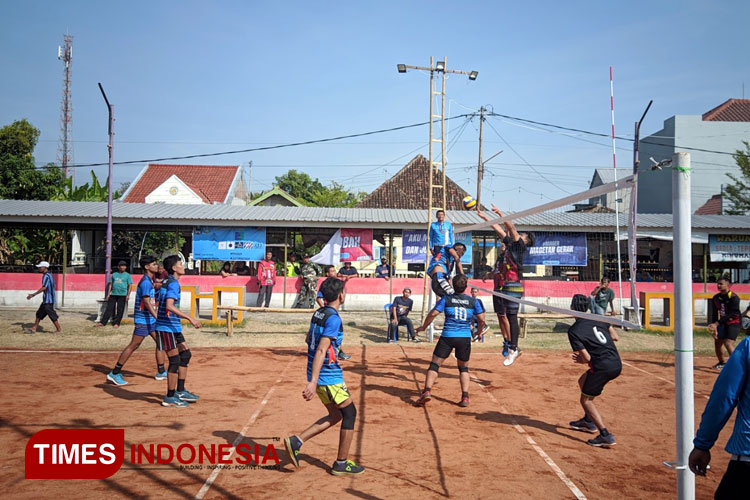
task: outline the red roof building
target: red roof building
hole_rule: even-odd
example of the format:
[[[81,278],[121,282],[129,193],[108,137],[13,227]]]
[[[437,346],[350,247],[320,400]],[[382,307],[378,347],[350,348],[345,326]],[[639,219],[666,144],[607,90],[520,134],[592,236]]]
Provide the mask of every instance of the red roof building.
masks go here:
[[[722,215],[722,194],[715,194],[705,203],[695,211],[695,215]]]
[[[139,174],[123,195],[122,200],[128,203],[210,204],[246,204],[246,191],[243,172],[239,166],[188,165],[148,164]]]
[[[720,105],[707,112],[702,115],[702,121],[745,122],[750,122],[750,99],[729,99]]]

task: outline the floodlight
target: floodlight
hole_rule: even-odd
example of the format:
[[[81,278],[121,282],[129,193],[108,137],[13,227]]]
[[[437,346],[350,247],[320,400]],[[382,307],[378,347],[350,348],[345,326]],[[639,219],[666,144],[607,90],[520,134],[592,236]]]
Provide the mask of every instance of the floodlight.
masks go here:
[[[404,64],[397,64],[397,68],[399,73],[406,73],[406,65]]]
[[[478,72],[476,71],[471,71],[469,75],[469,80],[473,81],[474,79],[475,81],[478,75]]]

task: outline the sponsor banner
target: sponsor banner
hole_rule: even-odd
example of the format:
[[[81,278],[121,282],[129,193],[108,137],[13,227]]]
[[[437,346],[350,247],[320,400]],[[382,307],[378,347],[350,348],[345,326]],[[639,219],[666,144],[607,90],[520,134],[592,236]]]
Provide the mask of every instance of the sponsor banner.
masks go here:
[[[472,251],[473,245],[471,232],[463,232],[461,233],[456,233],[454,237],[454,243],[462,243],[466,246],[466,250],[464,254],[461,258],[461,263],[463,264],[472,265]]]
[[[266,242],[266,229],[249,227],[239,228],[211,227],[205,226],[193,230],[193,259],[198,260],[251,261],[260,261],[264,258]]]
[[[341,239],[340,262],[355,261],[373,261],[373,229],[341,229]]]
[[[404,230],[402,234],[402,257],[401,261],[404,263],[425,263],[427,256],[427,230]]]
[[[25,445],[25,479],[102,479],[110,477],[118,471],[123,463],[124,451],[124,429],[44,429],[34,434]]]
[[[750,235],[709,235],[709,246],[710,258],[712,262],[750,262]]]
[[[535,246],[527,249],[523,261],[524,266],[539,265],[564,266],[587,266],[587,245],[585,233],[534,232],[535,240]]]

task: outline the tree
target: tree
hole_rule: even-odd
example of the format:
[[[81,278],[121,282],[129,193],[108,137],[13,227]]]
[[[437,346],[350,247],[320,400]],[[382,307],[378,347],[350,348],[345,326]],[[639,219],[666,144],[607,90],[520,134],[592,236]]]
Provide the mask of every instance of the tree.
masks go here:
[[[735,183],[725,187],[723,195],[731,205],[731,208],[727,209],[726,213],[730,215],[741,215],[750,214],[750,142],[744,140],[745,151],[740,150],[736,150],[735,160],[740,170],[740,177],[730,173],[726,175]]]
[[[32,154],[41,133],[26,120],[22,119],[0,128],[0,198],[7,199],[36,200],[48,200],[53,198],[59,191],[63,178],[62,170],[53,164],[49,164],[42,168],[36,168]]]
[[[315,193],[312,197],[312,201],[316,206],[327,207],[353,207],[367,195],[367,193],[361,192],[354,193],[346,189],[342,185],[332,181],[330,187],[326,188],[321,193]]]
[[[352,192],[334,181],[329,187],[324,186],[317,178],[313,179],[307,174],[291,169],[286,174],[276,177],[274,185],[282,189],[305,204],[310,206],[329,207],[353,207],[367,195],[363,192]]]

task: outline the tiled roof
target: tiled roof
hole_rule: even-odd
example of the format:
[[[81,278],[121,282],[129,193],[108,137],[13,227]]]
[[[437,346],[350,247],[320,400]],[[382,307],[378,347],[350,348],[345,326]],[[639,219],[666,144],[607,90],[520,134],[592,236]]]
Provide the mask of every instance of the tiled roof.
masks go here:
[[[146,196],[163,183],[171,176],[175,175],[192,189],[208,204],[217,203],[224,203],[235,178],[239,171],[239,166],[180,165],[160,164],[148,164],[135,180],[134,185],[129,188],[123,201],[130,203],[144,203]]]
[[[696,210],[695,213],[697,215],[721,215],[722,209],[722,194],[715,194],[703,205]]]
[[[702,115],[702,121],[718,121],[741,122],[750,122],[750,99],[730,99]]]
[[[418,155],[390,179],[381,185],[355,206],[359,208],[410,209],[428,209],[428,203],[429,179],[427,178],[429,161],[423,155]],[[446,210],[464,210],[462,202],[463,198],[470,194],[446,176]],[[433,202],[434,207],[440,206],[442,202]],[[442,182],[436,177],[436,184]],[[436,188],[435,195],[440,192]]]

